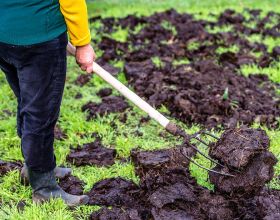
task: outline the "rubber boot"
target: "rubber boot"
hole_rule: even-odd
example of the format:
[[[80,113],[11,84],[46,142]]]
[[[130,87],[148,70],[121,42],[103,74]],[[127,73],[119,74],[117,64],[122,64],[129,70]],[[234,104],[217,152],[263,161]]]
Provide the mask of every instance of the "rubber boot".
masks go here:
[[[47,201],[51,199],[60,198],[70,207],[75,207],[81,205],[87,204],[89,200],[89,197],[85,195],[79,196],[69,194],[60,188],[56,181],[55,177],[54,170],[53,170],[49,172],[41,173],[32,171],[28,168],[28,173],[30,184],[33,190],[33,193],[32,198],[35,203],[41,203]]]
[[[55,177],[59,179],[61,179],[67,176],[71,175],[72,171],[72,169],[70,168],[58,167],[57,166],[54,170]],[[26,164],[24,164],[21,170],[20,175],[20,180],[23,185],[29,185],[29,181],[27,168]]]

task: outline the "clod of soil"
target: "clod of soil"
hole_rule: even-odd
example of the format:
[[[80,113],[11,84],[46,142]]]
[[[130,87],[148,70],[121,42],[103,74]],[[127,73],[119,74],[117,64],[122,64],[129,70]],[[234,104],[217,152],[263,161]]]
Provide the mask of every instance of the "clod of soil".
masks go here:
[[[67,161],[77,166],[90,165],[106,166],[110,166],[114,164],[114,162],[116,154],[116,150],[114,149],[105,148],[100,141],[101,140],[97,140],[91,143],[85,144],[83,146],[79,146],[76,148],[72,148],[69,155],[67,157]]]
[[[86,73],[88,74],[83,74],[79,75],[75,81],[75,84],[81,86],[81,87],[88,83],[91,79],[92,78],[92,74],[90,74]]]
[[[230,170],[226,167],[217,166],[213,169],[220,171],[229,172],[236,177],[230,177],[214,174],[216,173],[209,173],[210,180],[215,186],[215,190],[225,193],[237,195],[245,195],[243,194],[251,195],[260,191],[264,186],[267,183],[274,177],[273,167],[278,162],[274,155],[268,151],[269,143],[269,139],[264,130],[258,129],[252,129],[244,127],[242,128],[230,129],[224,132],[220,140],[216,143],[210,146],[210,155],[229,167],[232,167],[239,170],[239,172]]]
[[[244,127],[243,128],[229,129],[223,133],[221,137],[216,143],[211,145],[209,155],[214,158],[217,159],[225,164],[234,168],[238,169],[242,168],[247,165],[250,160],[255,156],[267,150],[270,143],[269,138],[264,130],[258,129],[252,129]]]
[[[100,103],[90,102],[85,105],[82,107],[82,111],[86,111],[88,112],[88,116],[87,119],[89,120],[93,118],[96,118],[97,115],[103,116],[110,113],[123,112],[130,106],[128,104],[125,100],[124,102],[124,98],[117,96],[108,96],[102,98],[102,102]]]
[[[139,212],[137,209],[125,209],[113,207],[112,209],[104,208],[103,208],[96,212],[91,214],[90,219],[91,220],[140,220],[147,219],[147,220],[150,218],[143,216],[145,213],[144,214],[140,213]],[[140,215],[142,214],[142,216]]]
[[[101,97],[105,97],[111,95],[112,93],[112,89],[110,88],[104,88],[100,90],[97,92],[97,95]]]
[[[18,162],[11,162],[1,161],[0,159],[0,176],[2,176],[13,170],[17,170],[18,168],[18,170],[22,168],[22,163]]]
[[[75,195],[81,195],[83,194],[83,190],[85,183],[78,178],[74,176],[70,175],[71,176],[67,176],[62,179],[59,180],[59,186],[65,191],[70,194]]]
[[[126,180],[121,178],[113,178],[109,179],[106,179],[96,183],[88,194],[90,198],[89,204],[92,205],[114,206],[119,207],[129,207],[138,206],[137,202],[138,202],[136,198],[139,196],[139,188],[136,184],[131,181]]]

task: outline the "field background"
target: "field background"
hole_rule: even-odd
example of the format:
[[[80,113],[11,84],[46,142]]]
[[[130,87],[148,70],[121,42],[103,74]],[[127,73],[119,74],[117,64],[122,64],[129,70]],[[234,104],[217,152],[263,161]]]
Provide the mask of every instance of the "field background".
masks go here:
[[[170,147],[181,142],[170,136],[165,139],[158,136],[162,129],[154,122],[150,122],[144,127],[140,127],[143,137],[137,137],[133,134],[137,127],[139,120],[144,114],[136,108],[132,108],[136,115],[132,116],[129,112],[126,126],[119,122],[114,114],[88,122],[86,120],[86,113],[81,112],[81,106],[90,101],[101,101],[95,94],[101,88],[109,87],[99,78],[95,75],[90,82],[83,87],[76,86],[73,82],[81,72],[75,63],[74,58],[68,58],[68,74],[59,125],[68,137],[65,141],[55,141],[57,160],[58,165],[72,166],[74,175],[86,182],[85,191],[89,191],[93,184],[102,179],[111,177],[120,176],[138,182],[138,178],[135,174],[133,165],[129,162],[125,163],[118,162],[109,168],[100,168],[93,166],[87,166],[78,168],[66,163],[65,157],[69,152],[70,146],[75,146],[93,141],[91,135],[94,131],[101,137],[104,145],[116,148],[119,157],[128,157],[131,149],[137,147],[144,149],[156,149]],[[246,8],[257,8],[262,9],[264,14],[271,10],[280,12],[279,0],[247,0],[243,1],[233,0],[161,0],[94,0],[88,2],[88,8],[89,16],[116,17],[125,16],[129,14],[148,15],[156,11],[161,11],[172,8],[182,12],[194,13],[197,18],[209,19],[208,14],[212,13],[217,14],[227,8],[231,8],[241,12]],[[73,210],[69,210],[62,201],[58,200],[39,206],[32,203],[31,199],[31,188],[22,186],[18,181],[19,171],[13,171],[0,178],[0,219],[86,219],[91,212],[100,208],[96,207],[83,206]],[[16,160],[22,160],[20,145],[20,141],[16,134],[16,122],[15,118],[16,112],[16,100],[5,79],[4,74],[0,73],[0,158],[7,161]],[[269,130],[264,127],[271,139],[271,150],[280,160],[280,130]],[[212,187],[207,181],[207,176],[205,172],[191,165],[192,175],[196,177],[199,183],[211,189]],[[267,74],[275,82],[280,83],[279,66],[259,71]],[[121,31],[111,36],[117,40],[125,39],[126,31]],[[259,69],[254,66],[243,68],[242,73],[246,75]],[[280,189],[279,179],[275,178],[269,185],[273,188]],[[280,44],[280,39],[276,40],[266,40],[270,48]],[[190,128],[184,127],[190,134],[200,129],[198,125],[194,125]],[[95,34],[95,29],[99,24],[91,24],[92,38],[100,38]],[[23,201],[27,204],[22,212],[18,210],[18,203]],[[109,123],[113,121],[117,124],[118,135]],[[82,99],[77,100],[73,98],[78,92],[84,95]],[[122,72],[118,77],[122,82],[127,83]],[[280,176],[280,167],[279,162],[276,168],[276,176]],[[122,68],[123,63],[114,63],[115,66]],[[202,163],[207,163],[201,159],[197,158]],[[165,112],[164,105],[160,110]],[[98,55],[103,52],[96,50]]]

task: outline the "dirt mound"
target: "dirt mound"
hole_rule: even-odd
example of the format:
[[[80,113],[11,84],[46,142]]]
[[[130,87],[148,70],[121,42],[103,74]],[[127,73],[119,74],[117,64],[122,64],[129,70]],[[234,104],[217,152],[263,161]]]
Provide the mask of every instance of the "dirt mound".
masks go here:
[[[70,153],[67,157],[67,161],[77,166],[90,165],[109,166],[113,164],[115,159],[116,154],[116,150],[114,149],[105,148],[102,144],[100,140],[95,141],[91,143],[85,144],[83,146],[79,146],[76,148],[72,148]]]
[[[59,180],[59,185],[62,189],[68,193],[75,195],[81,195],[83,194],[83,190],[85,183],[78,178],[74,176],[70,175],[71,176],[67,176],[62,179]]]
[[[11,162],[1,161],[0,159],[0,176],[2,176],[9,172],[13,170],[17,170],[18,168],[18,170],[22,168],[22,163],[20,162]]]
[[[269,139],[264,130],[258,129],[257,130],[244,127],[242,128],[231,129],[224,132],[220,140],[216,143],[210,146],[210,155],[222,163],[228,166],[239,170],[239,172],[230,170],[227,167],[223,168],[218,166],[213,169],[218,171],[229,172],[236,177],[229,177],[218,175],[214,173],[209,173],[210,181],[215,185],[215,189],[221,192],[237,195],[243,195],[245,194],[250,195],[259,191],[263,188],[264,185],[272,179],[274,174],[273,167],[277,162],[277,160],[273,154],[268,151],[269,143]]]
[[[130,106],[128,104],[125,100],[124,102],[124,98],[117,96],[108,96],[102,98],[102,102],[100,103],[90,102],[85,105],[82,107],[82,111],[86,111],[88,112],[88,116],[87,119],[89,120],[93,118],[96,118],[97,115],[103,116],[110,113],[123,112]]]

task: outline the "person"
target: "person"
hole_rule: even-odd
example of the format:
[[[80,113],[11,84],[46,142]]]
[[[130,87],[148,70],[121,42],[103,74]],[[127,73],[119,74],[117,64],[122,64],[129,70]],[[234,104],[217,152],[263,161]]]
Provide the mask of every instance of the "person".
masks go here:
[[[18,135],[21,139],[21,148],[25,163],[20,175],[25,181],[29,181],[33,191],[32,196],[33,201],[40,203],[48,200],[51,198],[62,198],[67,205],[72,206],[76,206],[86,204],[89,200],[86,195],[76,196],[68,194],[59,187],[56,181],[56,177],[62,177],[70,173],[69,168],[64,168],[56,167],[56,160],[53,147],[54,141],[54,128],[58,118],[62,99],[66,76],[66,48],[68,41],[67,30],[72,45],[76,46],[76,60],[80,67],[83,71],[92,72],[92,64],[95,58],[94,50],[90,44],[91,38],[88,24],[87,7],[85,0],[2,0],[0,4],[0,67],[5,74],[7,80],[17,99],[18,104],[17,113],[17,131]]]

